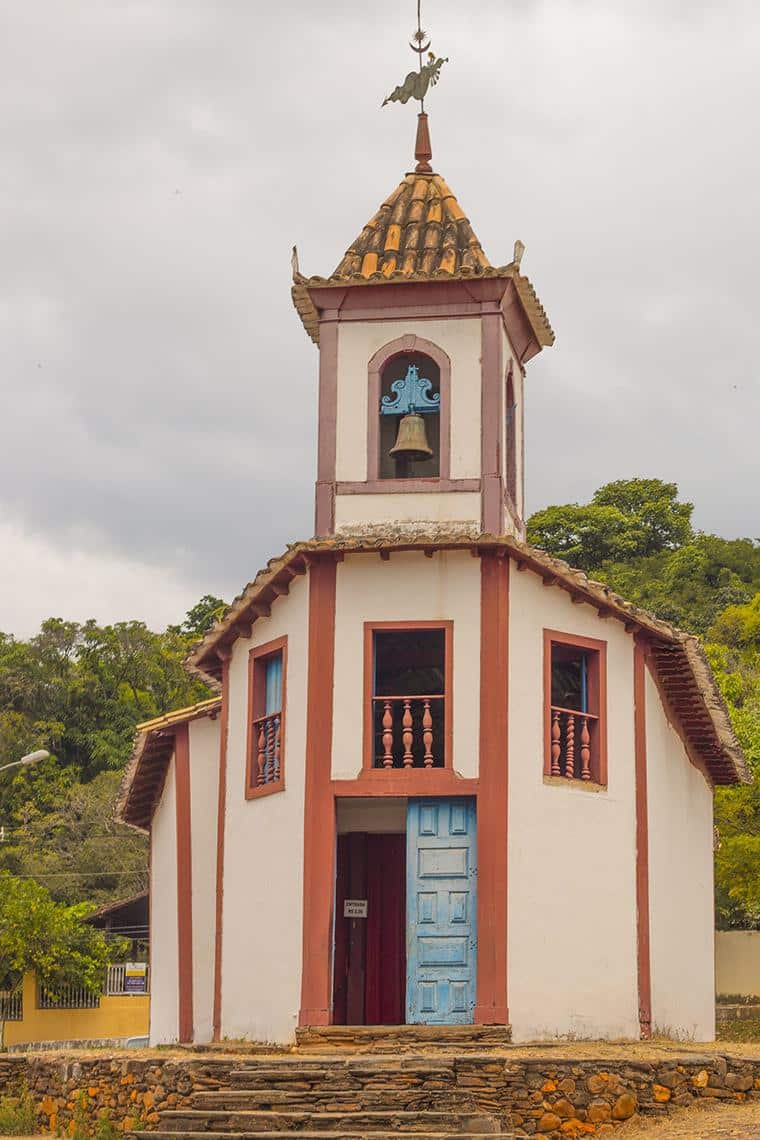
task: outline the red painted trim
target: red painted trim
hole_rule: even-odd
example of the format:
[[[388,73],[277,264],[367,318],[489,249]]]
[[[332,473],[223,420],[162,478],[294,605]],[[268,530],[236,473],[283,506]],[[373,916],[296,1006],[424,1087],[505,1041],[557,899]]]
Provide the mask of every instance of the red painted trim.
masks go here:
[[[511,277],[496,278],[414,281],[370,284],[348,284],[338,289],[334,286],[314,285],[308,287],[310,298],[320,313],[320,320],[337,314],[342,321],[357,312],[371,311],[384,314],[397,309],[408,315],[413,308],[417,307],[424,312],[442,306],[473,304],[481,311],[483,305],[498,305],[510,287],[517,296]]]
[[[222,701],[220,723],[220,738],[217,827],[216,890],[215,925],[213,1013],[213,1039],[218,1042],[221,1038],[222,1010],[222,969],[223,923],[224,864],[225,842],[227,754],[229,706],[229,671],[230,661],[227,657],[222,663]]]
[[[331,1021],[331,971],[335,869],[336,821],[331,785],[335,635],[336,563],[332,557],[320,557],[312,561],[309,572],[309,624],[305,783],[302,977],[300,1025],[326,1025]]]
[[[607,642],[551,629],[543,629],[544,656],[543,661],[544,702],[544,776],[551,776],[551,647],[553,643],[591,650],[596,654],[591,663],[591,672],[589,678],[590,705],[597,703],[597,708],[590,707],[589,712],[597,714],[597,747],[591,758],[592,782],[606,788],[608,780],[607,721]]]
[[[342,481],[336,484],[336,491],[338,495],[346,494],[409,493],[475,492],[481,491],[481,479],[441,479],[433,477],[424,478],[368,480],[363,482]]]
[[[407,334],[386,344],[373,355],[368,366],[367,467],[367,480],[371,483],[397,484],[400,480],[380,480],[379,475],[379,415],[382,371],[397,356],[410,353],[421,353],[431,358],[439,368],[440,378],[440,458],[438,482],[450,479],[451,386],[451,363],[447,354],[433,342],[413,334]]]
[[[176,818],[178,947],[178,1036],[180,1044],[193,1042],[193,943],[192,920],[192,856],[189,745],[189,726],[186,724],[179,726],[175,734],[175,796]]]
[[[508,1024],[507,967],[508,875],[508,688],[509,558],[486,551],[481,558],[481,623],[479,796],[477,800],[478,924],[477,979],[475,1022],[479,1024]]]
[[[332,782],[332,790],[335,798],[393,797],[397,798],[435,796],[452,797],[477,795],[480,787],[479,779],[461,778],[454,771],[444,768],[428,770],[419,769],[407,771],[398,768],[385,773],[378,769],[364,771],[355,779],[340,779]]]
[[[338,321],[321,321],[320,328],[319,388],[317,467],[317,479],[315,513],[315,534],[321,536],[334,533],[334,486],[336,471],[337,374],[338,350]]]
[[[500,439],[505,418],[503,409],[502,322],[500,314],[488,314],[483,316],[481,324],[481,461],[482,483],[482,528],[485,533],[502,534],[504,529],[504,517],[503,513],[504,491],[500,444]]]
[[[287,726],[286,708],[287,704],[287,635],[254,647],[249,651],[248,671],[247,730],[246,751],[245,798],[249,800],[284,791],[285,787],[286,732]],[[257,770],[256,753],[257,742],[254,738],[253,722],[256,717],[263,715],[263,704],[265,675],[260,666],[264,659],[277,652],[282,653],[282,700],[280,714],[280,779],[261,786],[256,786],[256,774]]]
[[[373,766],[372,726],[373,650],[373,634],[375,630],[421,630],[442,629],[445,635],[444,642],[445,659],[444,664],[444,768],[435,770],[440,772],[452,768],[453,736],[453,621],[432,621],[364,622],[364,704],[363,727],[363,772],[376,774],[380,771]],[[407,772],[401,774],[408,777],[413,773]],[[429,776],[431,772],[420,773]],[[433,794],[429,791],[421,794]],[[386,777],[391,773],[384,772]]]
[[[652,1033],[651,968],[650,936],[648,814],[647,779],[646,714],[646,646],[639,638],[634,640],[634,730],[635,752],[636,820],[636,889],[637,911],[637,964],[640,1032],[642,1039],[649,1039]]]

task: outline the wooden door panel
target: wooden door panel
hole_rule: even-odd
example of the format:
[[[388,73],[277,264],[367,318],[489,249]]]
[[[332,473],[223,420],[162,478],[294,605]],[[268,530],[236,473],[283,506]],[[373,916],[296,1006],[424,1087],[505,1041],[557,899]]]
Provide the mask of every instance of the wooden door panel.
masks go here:
[[[471,1023],[474,1013],[477,950],[476,933],[476,880],[475,803],[470,799],[409,800],[407,820],[407,1020],[411,1023]]]

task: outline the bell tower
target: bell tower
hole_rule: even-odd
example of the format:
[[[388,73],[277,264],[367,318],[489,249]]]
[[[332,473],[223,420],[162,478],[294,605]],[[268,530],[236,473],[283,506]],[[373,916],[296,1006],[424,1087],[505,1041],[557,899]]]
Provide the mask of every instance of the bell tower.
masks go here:
[[[512,261],[497,268],[490,263],[453,191],[433,168],[428,118],[423,104],[418,115],[414,170],[406,175],[360,232],[330,277],[303,276],[294,250],[292,299],[306,330],[319,349],[318,454],[315,529],[317,536],[393,528],[454,530],[524,536],[523,450],[525,365],[534,355],[554,341],[554,334],[530,281],[521,273],[522,242],[516,241]],[[411,74],[385,101],[421,100],[445,61],[430,54],[428,64]],[[425,37],[419,28],[414,39],[422,46]]]

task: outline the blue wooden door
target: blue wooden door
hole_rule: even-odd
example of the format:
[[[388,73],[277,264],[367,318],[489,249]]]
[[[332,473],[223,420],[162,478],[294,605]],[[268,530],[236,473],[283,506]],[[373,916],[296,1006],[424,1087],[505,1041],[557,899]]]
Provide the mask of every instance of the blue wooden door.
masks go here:
[[[475,801],[467,798],[447,799],[409,800],[407,812],[407,1023],[451,1024],[472,1022],[475,1002],[477,944],[476,937],[476,882]]]

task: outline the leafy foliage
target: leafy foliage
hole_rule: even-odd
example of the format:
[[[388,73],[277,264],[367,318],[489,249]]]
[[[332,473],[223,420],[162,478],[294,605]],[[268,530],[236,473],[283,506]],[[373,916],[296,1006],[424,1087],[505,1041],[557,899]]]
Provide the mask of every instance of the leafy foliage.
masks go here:
[[[0,633],[0,765],[42,747],[53,753],[49,761],[0,774],[0,870],[39,877],[57,901],[73,903],[84,898],[100,904],[138,892],[147,886],[147,844],[141,836],[113,822],[113,806],[121,774],[130,754],[137,723],[209,696],[208,689],[185,672],[182,663],[190,646],[226,607],[220,599],[207,595],[189,611],[183,623],[156,634],[137,620],[102,626],[93,621],[78,623],[49,618],[37,634],[25,642]]]
[[[93,909],[89,904],[65,905],[54,901],[47,890],[36,882],[15,877],[4,871],[0,871],[0,989],[10,985],[28,971],[34,971],[41,985],[52,991],[67,984],[83,986],[95,993],[100,992],[106,966],[120,946],[115,942],[107,943],[104,933],[81,921]]]
[[[631,479],[612,482],[597,489],[589,505],[569,504],[549,507],[532,515],[527,524],[529,541],[555,554],[588,573],[608,562],[624,562],[678,548],[691,538],[692,504],[679,502],[677,485],[656,479]]]
[[[629,479],[607,484],[596,491],[590,503],[550,506],[528,520],[528,539],[604,582],[628,600],[705,639],[708,655],[754,777],[752,785],[715,790],[715,821],[719,836],[715,867],[717,921],[720,927],[760,927],[760,544],[748,538],[729,540],[691,530],[692,504],[679,502],[677,485],[654,479]]]

